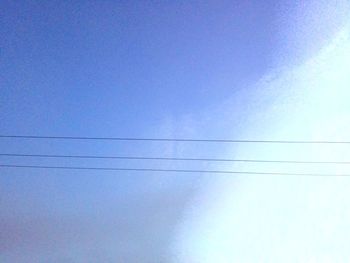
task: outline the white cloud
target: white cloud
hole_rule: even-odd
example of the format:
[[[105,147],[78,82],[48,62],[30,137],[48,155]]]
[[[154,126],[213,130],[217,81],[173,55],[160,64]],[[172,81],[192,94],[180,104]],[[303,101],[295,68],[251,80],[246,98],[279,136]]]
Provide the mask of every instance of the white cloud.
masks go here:
[[[350,229],[348,225],[350,218],[350,195],[348,191],[350,184],[350,178],[328,177],[311,177],[241,176],[237,178],[227,177],[217,177],[208,181],[190,207],[180,228],[176,246],[177,262],[350,262],[350,253],[346,247],[350,240]],[[350,120],[350,89],[350,45],[349,30],[345,27],[329,45],[320,51],[318,55],[295,68],[276,72],[258,82],[256,91],[247,104],[254,105],[254,111],[249,112],[244,123],[246,138],[257,138],[262,139],[349,140]],[[248,158],[318,160],[347,160],[350,153],[348,146],[332,145],[299,146],[285,145],[273,146],[239,145],[230,151],[237,157]],[[344,173],[350,174],[350,168],[346,166],[311,166],[233,165],[230,169],[297,172]]]

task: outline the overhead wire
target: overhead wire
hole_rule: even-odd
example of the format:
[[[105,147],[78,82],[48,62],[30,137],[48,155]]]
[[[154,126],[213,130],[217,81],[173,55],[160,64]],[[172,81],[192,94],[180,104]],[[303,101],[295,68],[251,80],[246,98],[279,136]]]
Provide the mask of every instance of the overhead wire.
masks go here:
[[[92,140],[115,141],[146,141],[169,142],[198,142],[221,143],[262,143],[285,144],[350,144],[350,141],[341,141],[319,140],[265,140],[256,140],[234,139],[204,139],[182,138],[155,138],[121,137],[96,137],[74,136],[48,136],[26,135],[0,135],[0,138],[23,139],[46,139],[69,140]]]
[[[6,153],[0,153],[0,156],[11,157],[27,157],[50,158],[61,158],[84,159],[109,159],[132,160],[150,160],[173,161],[197,161],[220,162],[236,162],[259,163],[276,163],[299,164],[334,164],[349,165],[350,161],[309,161],[287,160],[276,160],[254,159],[238,159],[216,158],[189,158],[167,157],[158,157],[136,156],[116,156],[94,155],[64,155],[42,154],[28,154]]]
[[[123,171],[146,172],[161,172],[184,173],[195,173],[218,174],[229,174],[262,175],[266,175],[301,176],[311,176],[324,177],[322,176],[329,177],[349,177],[350,174],[331,174],[309,173],[297,173],[275,172],[267,172],[245,171],[218,170],[205,170],[171,169],[145,168],[133,168],[111,167],[92,167],[70,166],[52,166],[30,165],[20,165],[4,164],[0,164],[0,168],[19,168],[42,169],[54,169],[73,170],[77,170],[112,171]]]
[[[203,139],[181,138],[148,138],[126,137],[95,137],[73,136],[48,136],[26,135],[0,135],[0,138],[21,139],[74,140],[94,140],[117,141],[144,141],[167,142],[198,142],[221,143],[263,143],[286,144],[350,144],[350,141],[338,141],[320,140],[316,141],[302,140],[251,140],[229,139]],[[350,161],[317,161],[281,160],[251,159],[210,158],[193,158],[177,157],[123,156],[101,155],[72,155],[50,154],[30,154],[8,153],[0,153],[0,156],[9,157],[27,157],[50,158],[102,159],[140,160],[184,161],[197,161],[220,162],[235,162],[258,163],[278,163],[301,164],[350,164]],[[196,173],[231,174],[269,175],[284,175],[307,176],[350,176],[350,174],[331,174],[309,173],[266,172],[252,171],[211,170],[164,169],[152,168],[134,168],[112,167],[93,167],[71,166],[52,166],[30,165],[0,164],[0,168],[21,168],[44,169],[86,170],[112,171],[167,172]]]

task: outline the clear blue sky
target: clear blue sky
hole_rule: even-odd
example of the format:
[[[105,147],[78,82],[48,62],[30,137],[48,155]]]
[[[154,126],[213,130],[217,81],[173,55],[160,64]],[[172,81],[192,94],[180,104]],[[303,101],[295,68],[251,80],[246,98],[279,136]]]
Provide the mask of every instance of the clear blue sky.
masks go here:
[[[285,30],[294,26],[300,6],[298,1],[29,1],[4,1],[0,5],[0,134],[79,136],[170,137],[210,137],[221,138],[234,135],[241,136],[248,114],[260,112],[256,83],[273,69],[280,66],[289,66],[302,61],[318,50],[339,28],[333,24],[319,33],[312,29],[297,28],[289,41]],[[0,258],[5,262],[61,262],[85,262],[88,257],[94,262],[115,262],[120,259],[129,262],[167,262],[175,227],[182,218],[186,205],[191,199],[200,178],[192,175],[178,176],[152,174],[17,170],[0,168],[1,197]],[[228,149],[208,146],[186,148],[180,144],[83,142],[18,140],[0,139],[1,152],[62,154],[175,155],[213,156],[217,153],[223,153]],[[78,165],[135,167],[144,166],[181,167],[180,164],[135,162],[51,160],[9,158],[1,157],[1,163]],[[228,130],[227,120],[233,120],[237,131]],[[304,42],[296,39],[307,34],[312,36]]]
[[[139,128],[155,125],[165,116],[192,113],[219,103],[235,89],[257,78],[269,68],[275,28],[273,17],[274,5],[257,1],[245,2],[224,1],[219,4],[213,2],[201,3],[197,2],[121,1],[75,1],[71,3],[56,1],[45,3],[30,1],[16,2],[4,1],[2,5],[2,45],[1,49],[2,93],[1,104],[4,109],[1,129],[5,132],[20,131],[24,133],[41,133],[98,134],[140,134]]]

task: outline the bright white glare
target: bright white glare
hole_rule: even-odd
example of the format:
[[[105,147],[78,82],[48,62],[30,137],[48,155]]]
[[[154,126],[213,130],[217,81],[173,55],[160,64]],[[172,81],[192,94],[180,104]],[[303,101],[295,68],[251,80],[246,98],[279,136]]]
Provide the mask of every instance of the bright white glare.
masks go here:
[[[224,262],[350,262],[350,251],[347,246],[350,242],[350,177],[299,177],[251,176],[238,179],[224,177],[209,182],[200,195],[193,203],[179,231],[176,253],[179,257],[174,262],[199,262],[203,263]],[[284,138],[318,140],[328,139],[335,140],[350,140],[350,45],[349,30],[346,28],[325,48],[315,57],[297,68],[274,74],[259,83],[267,96],[278,95],[271,105],[267,105],[266,110],[252,118],[249,134],[262,134],[268,139],[280,139]],[[286,150],[286,145],[255,148],[246,144],[233,152],[238,156],[266,159],[350,161],[350,150],[348,145],[344,146],[338,145],[293,146]],[[332,165],[318,166],[235,165],[230,169],[296,172],[338,173],[350,173],[350,167]]]

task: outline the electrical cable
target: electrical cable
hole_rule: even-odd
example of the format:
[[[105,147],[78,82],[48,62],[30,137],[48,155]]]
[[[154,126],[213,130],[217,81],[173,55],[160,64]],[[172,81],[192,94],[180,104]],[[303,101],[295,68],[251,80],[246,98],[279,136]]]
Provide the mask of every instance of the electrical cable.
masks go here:
[[[0,135],[0,138],[25,139],[46,139],[69,140],[93,140],[116,141],[147,141],[170,142],[198,142],[221,143],[262,143],[285,144],[350,144],[350,141],[336,141],[320,140],[316,141],[304,140],[257,140],[223,139],[201,139],[179,138],[147,138],[125,137],[93,137],[71,136],[44,136],[22,135]]]
[[[69,166],[50,166],[28,165],[20,165],[0,164],[0,168],[18,168],[41,169],[52,169],[75,170],[83,170],[106,171],[124,171],[147,172],[160,172],[183,173],[194,173],[217,174],[230,174],[263,175],[270,175],[293,176],[304,176],[327,177],[332,177],[330,176],[339,177],[349,177],[350,174],[330,174],[308,173],[298,173],[276,172],[265,172],[243,171],[216,170],[198,170],[176,169],[168,169],[146,168],[132,168],[110,167],[91,167]]]
[[[50,158],[62,158],[85,159],[110,159],[133,160],[150,160],[173,161],[197,161],[220,162],[236,162],[259,163],[276,163],[299,164],[334,164],[349,165],[350,161],[308,161],[286,160],[273,160],[251,159],[234,159],[212,158],[189,158],[167,157],[157,157],[135,156],[112,156],[90,155],[60,155],[38,154],[22,154],[4,153],[0,153],[0,156],[13,157],[27,157]]]

